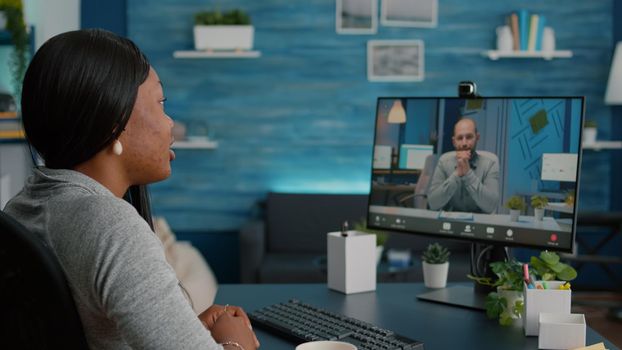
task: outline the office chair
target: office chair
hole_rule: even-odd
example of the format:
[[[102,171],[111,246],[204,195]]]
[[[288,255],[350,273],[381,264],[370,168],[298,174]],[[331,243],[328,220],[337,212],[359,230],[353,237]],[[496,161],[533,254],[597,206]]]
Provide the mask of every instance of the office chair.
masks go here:
[[[27,229],[5,213],[0,211],[0,344],[12,344],[6,348],[18,349],[88,349],[81,322],[64,273],[54,254],[41,238]]]
[[[424,165],[413,192],[402,193],[395,201],[398,206],[411,207],[422,209],[427,209],[427,194],[430,182],[438,161],[438,156],[435,154],[431,154],[426,157]]]

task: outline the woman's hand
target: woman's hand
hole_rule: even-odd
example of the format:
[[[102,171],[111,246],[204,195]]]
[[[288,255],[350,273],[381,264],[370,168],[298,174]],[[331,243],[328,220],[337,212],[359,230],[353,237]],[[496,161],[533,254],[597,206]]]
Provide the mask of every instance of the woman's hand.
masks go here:
[[[256,350],[260,345],[254,333],[241,316],[233,316],[228,312],[223,312],[210,329],[210,331],[214,339],[219,343],[224,343],[228,341],[233,341],[239,344],[246,350]]]
[[[218,341],[215,334],[214,328],[219,321],[224,316],[229,316],[229,318],[236,318],[235,322],[244,324],[246,326],[246,330],[251,334],[255,344],[253,349],[259,347],[259,343],[254,333],[249,319],[247,315],[241,307],[228,305],[223,306],[214,304],[198,316],[205,326],[207,328],[211,331],[215,339]],[[227,339],[223,338],[219,342],[230,340],[238,341],[234,339]],[[218,332],[222,331],[223,326],[221,324],[218,328]],[[230,320],[226,323],[233,327]],[[248,349],[245,345],[244,349]],[[225,331],[225,334],[230,333]],[[223,330],[227,331],[227,329]]]

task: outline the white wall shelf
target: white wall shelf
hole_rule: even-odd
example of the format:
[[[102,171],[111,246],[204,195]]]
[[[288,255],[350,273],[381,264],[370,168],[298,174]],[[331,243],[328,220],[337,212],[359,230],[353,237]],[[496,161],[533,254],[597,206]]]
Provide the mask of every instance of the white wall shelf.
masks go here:
[[[213,140],[205,139],[198,140],[191,140],[175,141],[172,146],[173,149],[214,149],[218,148],[218,142]]]
[[[197,59],[220,58],[257,58],[261,56],[261,51],[245,51],[241,50],[229,51],[207,51],[187,50],[185,51],[173,51],[173,57],[179,59]]]
[[[610,149],[622,149],[622,141],[596,141],[598,142],[590,143],[584,143],[583,145],[583,149],[595,150]]]
[[[541,58],[546,60],[550,60],[554,58],[570,58],[573,56],[573,52],[569,50],[560,50],[551,52],[535,51],[509,51],[511,52],[492,50],[482,52],[482,55],[492,60],[496,60],[504,58]]]

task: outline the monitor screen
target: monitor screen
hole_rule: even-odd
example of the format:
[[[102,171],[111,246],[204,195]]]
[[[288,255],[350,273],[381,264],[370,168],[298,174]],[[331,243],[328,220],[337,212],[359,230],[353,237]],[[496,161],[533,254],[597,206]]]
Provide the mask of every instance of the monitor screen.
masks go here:
[[[503,97],[468,99],[454,98],[394,97],[378,99],[377,105],[370,194],[367,221],[372,228],[507,245],[566,251],[572,250],[576,225],[578,183],[581,155],[581,134],[584,110],[584,97]]]

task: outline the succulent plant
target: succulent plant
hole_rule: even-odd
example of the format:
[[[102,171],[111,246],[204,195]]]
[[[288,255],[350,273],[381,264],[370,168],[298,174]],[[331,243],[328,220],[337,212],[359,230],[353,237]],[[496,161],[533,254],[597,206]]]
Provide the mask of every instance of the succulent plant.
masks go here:
[[[428,246],[422,255],[422,260],[429,264],[442,264],[448,261],[450,253],[446,247],[444,247],[438,243],[433,243]]]
[[[195,14],[194,19],[196,25],[249,25],[251,22],[249,15],[245,12],[239,9],[235,9],[230,11],[222,12],[220,10],[208,11],[202,11]]]

